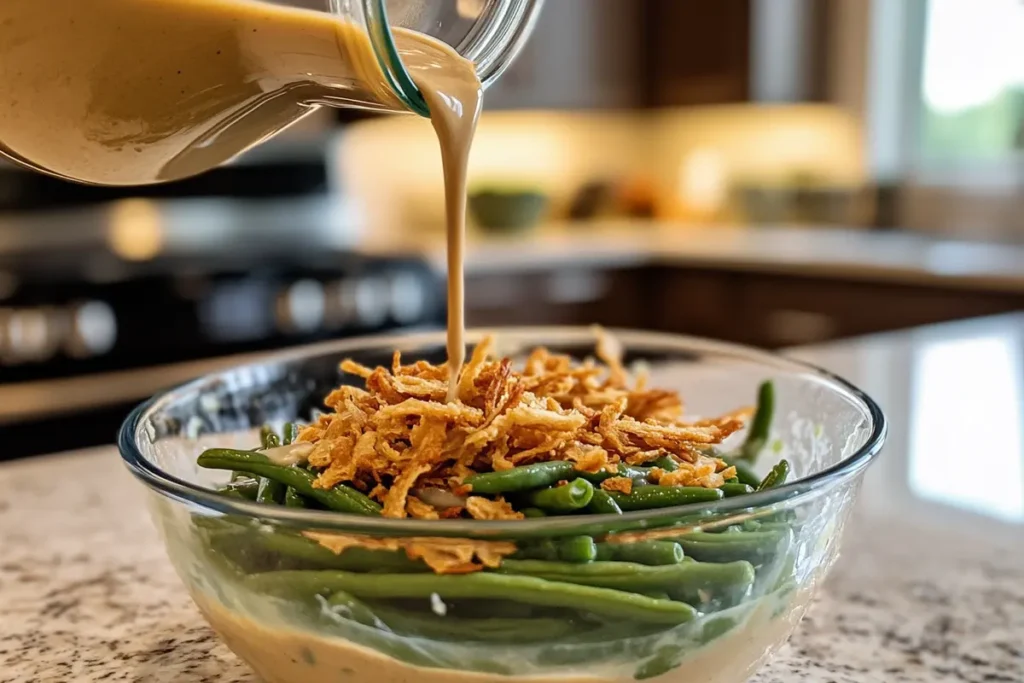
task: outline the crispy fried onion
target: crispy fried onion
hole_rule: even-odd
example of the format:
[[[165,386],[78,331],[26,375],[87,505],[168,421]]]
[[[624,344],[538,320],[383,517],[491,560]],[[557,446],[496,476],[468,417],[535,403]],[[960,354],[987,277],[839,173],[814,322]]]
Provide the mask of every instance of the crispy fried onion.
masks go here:
[[[354,487],[382,504],[385,517],[432,520],[462,517],[484,520],[522,519],[504,499],[474,495],[464,481],[470,475],[555,460],[570,460],[580,472],[618,474],[620,464],[648,466],[667,456],[678,466],[673,472],[652,468],[653,481],[664,486],[718,486],[735,473],[724,461],[707,455],[707,450],[744,426],[749,410],[697,422],[682,421],[683,403],[677,392],[647,387],[646,373],[636,380],[623,363],[621,346],[613,337],[598,329],[597,358],[579,362],[541,347],[531,351],[518,371],[510,359],[494,359],[494,338],[487,337],[477,345],[458,377],[456,400],[448,403],[448,367],[420,361],[405,366],[396,351],[390,367],[369,368],[347,359],[340,366],[345,373],[362,380],[364,387],[345,384],[324,399],[329,412],[301,430],[297,441],[309,444],[308,463],[318,474],[315,486],[326,489],[341,485]],[[494,549],[477,552],[477,546],[432,541],[430,553],[451,559],[442,563],[448,572],[486,566]],[[629,493],[633,482],[618,476],[605,482],[605,489]],[[465,501],[463,505],[439,505],[436,497],[412,493],[426,490],[452,494],[447,500]]]
[[[350,548],[357,547],[375,550],[403,551],[411,560],[421,560],[437,574],[458,574],[475,572],[487,568],[496,568],[500,565],[502,558],[516,551],[516,544],[505,541],[487,541],[429,537],[385,538],[306,531],[304,535],[334,553],[340,555]]]

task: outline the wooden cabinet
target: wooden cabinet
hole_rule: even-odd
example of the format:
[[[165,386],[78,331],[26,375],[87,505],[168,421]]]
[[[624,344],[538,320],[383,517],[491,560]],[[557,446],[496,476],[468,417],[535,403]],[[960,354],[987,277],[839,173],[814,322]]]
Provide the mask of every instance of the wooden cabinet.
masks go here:
[[[642,269],[594,269],[576,266],[540,272],[511,272],[468,275],[466,281],[466,316],[468,325],[479,327],[518,325],[587,325],[595,323],[618,327],[649,327],[649,309],[638,302],[650,301],[652,294],[648,289],[657,283]]]
[[[684,269],[664,269],[655,277],[661,280],[660,314],[650,321],[657,329],[713,337],[770,348],[815,343],[836,339],[1024,309],[1024,294],[1017,294],[957,289],[933,286],[861,281],[815,277]]]
[[[751,30],[751,0],[643,0],[636,5],[642,14],[641,23],[645,44],[643,69],[645,105],[659,107],[743,102],[750,97]]]
[[[814,277],[719,270],[654,267],[611,269],[572,267],[532,273],[513,272],[471,275],[467,281],[467,319],[475,326],[599,323],[608,326],[629,327],[704,336],[769,348],[778,348],[1024,309],[1024,294]]]
[[[544,5],[533,35],[513,64],[487,92],[487,109],[610,109],[636,106],[641,101],[642,85],[640,78],[642,53],[639,14],[632,0],[550,0]]]
[[[545,4],[533,35],[515,62],[487,94],[488,109],[552,108],[567,109],[608,109],[729,103],[748,100],[750,91],[751,8],[749,0],[551,0]]]

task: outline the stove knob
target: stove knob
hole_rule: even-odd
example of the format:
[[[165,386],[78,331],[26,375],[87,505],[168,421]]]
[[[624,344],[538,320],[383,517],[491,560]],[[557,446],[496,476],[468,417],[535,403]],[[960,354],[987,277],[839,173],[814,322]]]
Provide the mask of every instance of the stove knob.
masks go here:
[[[0,308],[0,365],[8,364],[11,360],[8,353],[7,331],[8,321],[12,314],[12,310],[7,308]]]
[[[117,337],[117,321],[113,309],[103,301],[88,301],[74,307],[71,312],[70,321],[70,334],[66,343],[66,349],[69,355],[80,358],[99,356],[107,353],[114,347]]]
[[[356,317],[360,325],[369,328],[381,327],[386,322],[391,306],[391,293],[388,281],[380,277],[365,277],[356,282],[354,290],[354,298]]]
[[[393,275],[390,280],[391,315],[395,321],[401,325],[410,325],[422,319],[427,306],[424,284],[421,279],[410,273],[404,272]]]
[[[326,295],[323,285],[319,282],[312,280],[301,280],[291,285],[278,299],[278,326],[283,331],[292,333],[309,334],[317,331],[324,325],[326,305]]]
[[[52,357],[58,347],[58,336],[52,311],[44,309],[15,309],[5,316],[4,334],[5,340],[5,359],[13,363],[45,361]]]
[[[327,324],[333,331],[355,324],[357,317],[355,289],[355,283],[350,280],[338,280],[331,284],[329,288],[327,318]]]

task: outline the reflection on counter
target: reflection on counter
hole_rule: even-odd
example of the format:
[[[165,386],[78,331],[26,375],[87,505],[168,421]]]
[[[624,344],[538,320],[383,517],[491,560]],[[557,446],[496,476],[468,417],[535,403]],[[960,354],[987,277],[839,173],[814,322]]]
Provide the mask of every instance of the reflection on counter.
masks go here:
[[[1005,534],[1004,524],[1014,525],[1019,540],[1024,539],[1024,314],[958,322],[904,333],[894,333],[793,351],[793,356],[856,379],[858,386],[875,398],[887,415],[890,431],[883,454],[866,476],[863,493],[874,515],[924,526],[947,527],[950,533],[963,532],[976,539]]]
[[[1020,419],[1024,397],[1024,325],[1023,319],[1016,334],[981,334],[964,338],[925,340],[913,350],[912,377],[911,437],[908,447],[909,485],[912,492],[921,498],[962,508],[1008,521],[1024,522],[1024,426]]]

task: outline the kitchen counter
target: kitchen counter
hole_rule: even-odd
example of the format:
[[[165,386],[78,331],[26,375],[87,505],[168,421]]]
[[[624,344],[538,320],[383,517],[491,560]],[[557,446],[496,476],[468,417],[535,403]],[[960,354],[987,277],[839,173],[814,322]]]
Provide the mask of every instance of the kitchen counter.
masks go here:
[[[1024,294],[1024,240],[1010,243],[958,240],[911,231],[878,231],[829,227],[737,227],[644,220],[598,220],[590,222],[545,224],[532,232],[505,236],[471,229],[466,257],[468,274],[546,270],[564,265],[606,267],[654,265],[792,275],[821,276],[884,283],[915,284]],[[401,228],[366,226],[358,208],[344,197],[254,201],[183,199],[151,203],[152,218],[163,248],[157,257],[212,255],[223,259],[240,250],[290,248],[300,241],[322,252],[347,251],[372,254],[425,256],[442,270],[445,265],[445,240],[442,228],[429,223]],[[0,216],[0,262],[40,250],[83,251],[107,246],[119,253],[110,236],[118,234],[116,203],[69,210]]]
[[[846,536],[842,558],[792,642],[753,680],[757,683],[1019,683],[1024,680],[1024,401],[1024,316],[1010,316],[932,327],[795,350],[790,353],[842,374],[872,394],[887,412],[891,427],[886,451],[869,472]],[[254,678],[205,625],[173,573],[144,509],[141,487],[133,482],[112,448],[0,465],[0,666],[0,683],[31,683],[122,681],[192,683],[256,683]]]
[[[502,237],[474,231],[470,236],[465,260],[468,274],[549,270],[562,265],[602,267],[653,265],[837,278],[861,281],[1024,293],[1024,244],[1002,244],[950,240],[912,232],[881,232],[827,228],[713,227],[642,221],[549,225],[527,235]],[[382,254],[404,253],[425,256],[444,269],[444,238],[437,231],[422,230],[398,235],[368,233],[354,240],[353,246],[359,250]]]

